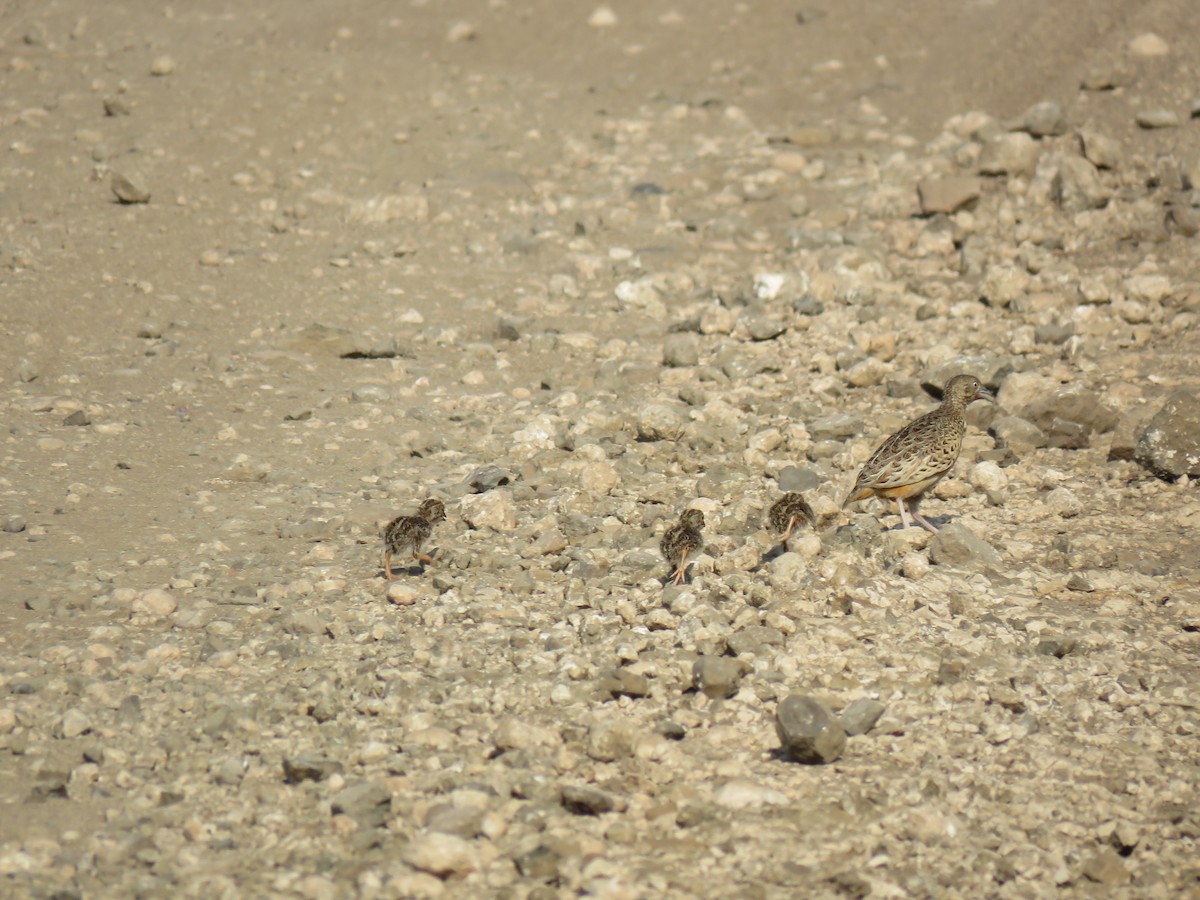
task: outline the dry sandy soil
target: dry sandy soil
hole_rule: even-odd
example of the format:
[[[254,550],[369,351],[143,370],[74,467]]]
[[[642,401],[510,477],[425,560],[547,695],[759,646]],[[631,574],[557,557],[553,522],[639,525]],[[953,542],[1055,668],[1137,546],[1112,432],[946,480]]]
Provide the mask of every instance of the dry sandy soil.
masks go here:
[[[0,394],[5,425],[0,499],[0,882],[11,896],[1094,896],[1198,893],[1200,510],[1194,480],[1160,481],[1119,450],[1175,390],[1200,387],[1195,176],[1200,175],[1200,18],[1190,0],[612,3],[609,7],[549,1],[6,3],[0,18]],[[964,458],[924,511],[980,540],[955,557],[875,504],[838,508],[858,466],[886,434],[935,402],[920,388],[937,366],[964,356],[1000,391],[1000,404],[973,412]],[[812,694],[844,717],[857,700],[883,709],[829,766],[801,766],[781,756],[772,716],[788,693]],[[922,215],[916,184],[929,176],[978,176],[989,147],[1041,100],[1060,104],[1063,127],[1029,140],[1036,165],[980,177],[976,198],[951,212]],[[451,510],[431,541],[438,564],[386,584],[378,567],[378,525],[434,492]],[[665,588],[657,537],[694,500],[709,516],[708,548],[682,589]],[[760,523],[789,466],[823,519],[789,554],[779,554]],[[1064,387],[1112,410],[1112,421],[1041,422],[1043,436],[1007,441],[1000,421]],[[112,178],[124,176],[149,202],[118,203]],[[1085,162],[1078,133],[1100,135]],[[695,673],[705,657],[734,664]]]

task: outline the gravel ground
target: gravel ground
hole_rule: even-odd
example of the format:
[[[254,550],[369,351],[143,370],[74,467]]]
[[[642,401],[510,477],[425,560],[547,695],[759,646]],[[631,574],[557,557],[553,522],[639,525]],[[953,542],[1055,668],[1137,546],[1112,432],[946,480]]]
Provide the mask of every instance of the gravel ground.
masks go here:
[[[1200,34],[1189,2],[1080,2],[1076,15],[1020,0],[995,7],[923,0],[898,13],[865,1],[783,9],[721,4],[385,3],[219,4],[113,12],[66,0],[12,11],[0,28],[6,156],[0,172],[0,400],[7,429],[0,485],[0,882],[6,895],[45,897],[1174,897],[1200,894],[1200,355],[1200,88]],[[894,509],[872,500],[841,509],[858,469],[884,437],[936,404],[942,385],[960,371],[978,376],[998,397],[971,405],[961,458],[921,508],[942,531],[901,530]],[[420,565],[396,557],[396,581],[383,579],[381,525],[433,495],[447,504]],[[704,549],[675,587],[659,540],[689,506],[705,513]],[[783,491],[803,492],[818,520],[779,548],[765,515]]]

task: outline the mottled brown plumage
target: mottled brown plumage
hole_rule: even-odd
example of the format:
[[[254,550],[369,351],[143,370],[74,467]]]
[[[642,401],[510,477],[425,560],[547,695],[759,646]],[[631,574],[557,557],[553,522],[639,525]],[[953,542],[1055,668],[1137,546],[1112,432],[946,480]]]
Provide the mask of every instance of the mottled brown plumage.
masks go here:
[[[391,557],[407,548],[411,548],[413,558],[423,563],[431,564],[434,560],[429,556],[421,552],[421,547],[431,535],[434,525],[446,518],[445,508],[442,502],[435,498],[429,498],[422,503],[415,515],[402,515],[392,520],[384,529],[384,567],[387,580],[393,580],[394,576],[391,569]]]
[[[788,548],[788,540],[795,527],[802,522],[813,523],[814,517],[813,511],[800,493],[787,493],[777,501],[769,510],[768,518],[771,529],[781,535],[780,542],[785,552]]]
[[[698,552],[704,546],[701,531],[704,525],[704,517],[701,511],[693,509],[683,511],[679,522],[671,527],[664,533],[660,545],[661,553],[673,567],[673,583],[677,585],[683,582],[688,557]]]
[[[874,453],[858,474],[855,485],[842,506],[873,496],[895,499],[904,527],[909,527],[910,522],[905,500],[910,501],[912,516],[930,532],[937,533],[937,529],[923,518],[915,508],[920,496],[950,471],[959,454],[966,425],[965,408],[975,399],[994,396],[974,376],[958,374],[945,385],[942,402],[937,408],[913,421],[887,439]]]

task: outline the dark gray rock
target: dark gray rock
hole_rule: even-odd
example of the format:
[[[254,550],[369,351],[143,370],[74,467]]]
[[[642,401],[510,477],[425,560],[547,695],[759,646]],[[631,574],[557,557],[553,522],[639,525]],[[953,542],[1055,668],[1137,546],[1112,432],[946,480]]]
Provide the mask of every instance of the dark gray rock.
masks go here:
[[[692,684],[694,688],[709,697],[715,699],[730,697],[737,692],[739,684],[747,670],[746,664],[738,660],[724,657],[702,656],[694,662],[692,670]]]
[[[1190,477],[1200,476],[1200,399],[1191,391],[1177,391],[1171,395],[1163,406],[1150,420],[1138,439],[1135,454],[1136,461],[1159,477],[1173,479],[1186,474]]]
[[[874,726],[886,708],[884,704],[876,700],[868,698],[861,698],[852,703],[843,710],[841,718],[846,734],[850,736],[857,736],[869,732]]]
[[[603,671],[598,680],[598,687],[601,693],[615,697],[623,695],[633,697],[646,697],[650,692],[648,679],[644,676],[624,668],[614,668]]]
[[[793,761],[811,764],[831,763],[840,757],[846,744],[846,733],[841,723],[824,704],[814,698],[804,695],[789,695],[778,705],[775,718],[776,730],[782,745],[782,753]]]
[[[1002,416],[993,421],[989,431],[1001,446],[1009,448],[1017,455],[1022,455],[1036,449],[1048,446],[1049,440],[1045,432],[1032,422],[1016,416]]]
[[[128,205],[149,203],[151,197],[150,192],[142,185],[119,173],[113,173],[110,185],[111,191],[120,203]]]
[[[344,767],[341,763],[315,753],[302,753],[294,757],[284,759],[282,764],[285,781],[290,784],[296,784],[306,781],[322,781],[335,773],[341,773]]]
[[[564,808],[577,815],[598,815],[612,811],[618,807],[614,797],[606,792],[588,785],[564,785],[561,790],[561,801]]]
[[[978,178],[953,175],[949,176],[926,178],[917,183],[917,191],[922,213],[927,216],[939,213],[951,214],[978,199],[981,193],[982,183]]]
[[[699,365],[699,343],[697,338],[694,334],[686,333],[673,333],[666,336],[663,345],[663,365],[669,367],[689,367]]]
[[[1041,101],[1031,106],[1022,116],[1021,128],[1034,137],[1057,136],[1065,133],[1067,129],[1067,121],[1061,105],[1054,101]]]
[[[816,490],[827,480],[812,468],[808,467],[787,466],[778,473],[778,486],[780,491],[786,493],[804,493]]]
[[[838,413],[822,417],[806,423],[809,434],[814,442],[824,440],[843,440],[857,435],[864,430],[864,421],[862,416],[854,413]]]
[[[966,569],[986,568],[1001,569],[1003,564],[1000,554],[989,544],[961,525],[952,523],[941,527],[930,543],[930,558],[933,564]]]
[[[475,469],[464,479],[464,483],[468,485],[474,493],[483,493],[494,489],[498,487],[508,485],[511,481],[511,476],[508,472],[496,465],[486,465]]]
[[[1105,404],[1095,392],[1079,386],[1069,386],[1058,390],[1050,395],[1026,405],[1020,414],[1043,430],[1049,432],[1055,419],[1077,423],[1089,434],[1111,432],[1120,417],[1117,412]]]
[[[384,781],[374,780],[351,785],[338,792],[332,799],[331,811],[335,814],[344,814],[354,818],[362,827],[382,827],[391,816],[392,794]]]
[[[763,647],[783,646],[784,640],[783,633],[773,627],[758,625],[750,625],[728,636],[726,640],[729,651],[737,655],[744,653],[760,653]]]
[[[762,341],[773,340],[787,331],[786,325],[775,319],[763,316],[751,316],[744,321],[749,337],[754,341]]]

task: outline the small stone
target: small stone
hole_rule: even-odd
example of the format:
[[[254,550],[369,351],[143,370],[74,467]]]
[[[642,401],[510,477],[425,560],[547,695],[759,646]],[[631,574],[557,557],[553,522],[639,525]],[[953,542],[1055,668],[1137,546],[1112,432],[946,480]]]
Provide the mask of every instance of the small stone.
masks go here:
[[[1103,847],[1086,859],[1082,867],[1082,873],[1088,880],[1101,884],[1111,885],[1124,884],[1131,880],[1131,874],[1119,854],[1112,847]]]
[[[154,59],[150,68],[150,74],[157,77],[165,76],[174,72],[176,67],[175,61],[170,56],[162,55]]]
[[[387,388],[380,385],[362,385],[353,389],[351,393],[351,401],[357,403],[382,403],[388,401],[391,395]]]
[[[686,415],[675,406],[662,403],[651,403],[640,410],[637,419],[637,432],[639,440],[648,441],[675,441],[682,437],[687,423]]]
[[[1086,71],[1081,80],[1080,85],[1082,89],[1090,91],[1105,91],[1114,89],[1118,85],[1119,81],[1116,73],[1111,67],[1101,64]]]
[[[464,483],[468,485],[474,493],[483,493],[511,483],[511,474],[497,465],[485,465],[475,469],[464,479]]]
[[[593,28],[602,28],[613,27],[618,23],[618,19],[617,15],[612,8],[606,5],[601,5],[594,9],[589,16],[587,21],[589,26]]]
[[[26,519],[23,515],[14,514],[6,517],[3,524],[3,529],[5,533],[16,534],[26,531],[27,523]]]
[[[564,808],[577,815],[599,815],[612,811],[618,807],[613,796],[599,789],[586,785],[563,785],[560,793],[561,801]]]
[[[876,700],[868,698],[861,698],[851,703],[843,712],[841,719],[847,735],[854,736],[865,734],[871,730],[886,709],[884,704]]]
[[[87,714],[73,707],[65,712],[61,721],[60,729],[62,737],[69,739],[77,737],[91,729],[90,719]]]
[[[1149,130],[1180,127],[1181,121],[1179,115],[1173,110],[1162,108],[1152,108],[1138,111],[1135,116],[1135,121],[1141,128]]]
[[[1170,54],[1169,44],[1160,36],[1152,32],[1148,32],[1137,36],[1130,41],[1128,46],[1131,54],[1138,57],[1147,58],[1161,57]]]
[[[693,663],[692,672],[692,686],[706,696],[715,699],[731,697],[737,692],[740,683],[747,670],[746,664],[736,659],[725,657],[702,656]]]
[[[306,781],[323,781],[331,775],[343,771],[342,763],[314,753],[302,753],[294,757],[285,758],[282,764],[285,781],[290,784],[296,784]]]
[[[903,555],[900,564],[901,572],[908,580],[917,581],[927,575],[931,568],[931,564],[925,554],[913,550]]]
[[[665,339],[663,345],[663,365],[667,367],[691,367],[699,364],[699,344],[695,335],[686,333],[671,333]]]
[[[176,611],[178,605],[175,597],[164,589],[148,589],[132,601],[131,610],[134,614],[160,617],[170,615]]]
[[[120,97],[110,97],[103,100],[103,106],[106,116],[111,117],[119,117],[131,115],[131,107],[125,99]]]
[[[1062,107],[1055,101],[1041,101],[1030,107],[1024,114],[1022,118],[1022,128],[1034,137],[1056,136],[1065,133],[1067,129],[1067,123]]]
[[[784,493],[804,493],[816,490],[827,480],[810,467],[787,466],[778,473],[778,489]]]
[[[391,816],[392,794],[384,781],[375,780],[363,782],[346,787],[333,796],[331,803],[331,811],[334,815],[343,814],[352,817],[363,827],[382,827]]]
[[[1049,492],[1044,501],[1049,511],[1053,514],[1063,518],[1072,518],[1079,515],[1082,511],[1082,503],[1076,494],[1068,488],[1058,487]]]
[[[1005,491],[1008,486],[1008,477],[996,463],[991,461],[984,461],[975,464],[972,468],[968,480],[975,487],[985,493],[999,493]]]
[[[1021,411],[1021,416],[1044,430],[1050,431],[1056,419],[1077,423],[1087,433],[1104,433],[1112,430],[1119,417],[1117,412],[1106,405],[1096,393],[1080,386],[1074,385],[1055,390],[1052,394],[1033,401]]]
[[[510,489],[506,488],[498,488],[482,494],[465,495],[460,502],[460,515],[474,529],[489,528],[498,532],[511,532],[517,528],[517,513]]]
[[[952,214],[978,199],[982,189],[982,184],[978,178],[966,176],[945,176],[924,179],[918,183],[917,190],[922,213],[927,216],[939,213]]]
[[[420,600],[421,592],[415,587],[400,581],[392,581],[388,586],[385,593],[385,597],[388,602],[398,606],[413,606]]]
[[[1115,139],[1091,130],[1080,130],[1079,137],[1081,150],[1086,159],[1098,168],[1103,169],[1116,169],[1122,158],[1120,145]]]
[[[110,182],[111,191],[121,204],[147,204],[151,198],[150,192],[124,175],[114,172]]]
[[[459,43],[474,40],[477,36],[477,30],[475,25],[466,21],[456,21],[448,30],[446,34],[446,40],[450,43]]]
[[[475,845],[469,841],[452,834],[433,832],[416,837],[401,849],[399,855],[401,860],[416,869],[443,878],[453,875],[464,875],[478,869],[480,865],[480,857]]]
[[[983,567],[999,570],[1003,568],[1003,562],[1001,556],[992,546],[965,527],[956,523],[950,523],[940,528],[938,534],[934,535],[929,545],[930,559],[934,564],[967,569]]]
[[[601,692],[614,697],[621,696],[644,697],[649,695],[650,690],[647,678],[626,668],[613,668],[604,671],[598,680],[598,687]]]
[[[1162,408],[1155,414],[1139,437],[1134,458],[1143,466],[1160,478],[1174,479],[1184,475],[1200,477],[1200,398],[1190,391],[1177,391],[1169,396]]]
[[[1138,443],[1143,432],[1157,413],[1153,405],[1143,404],[1134,407],[1123,413],[1114,428],[1108,454],[1108,460],[1134,460]]]
[[[775,339],[787,331],[786,325],[775,319],[764,316],[749,316],[743,320],[749,336],[752,341],[760,342]]]
[[[846,743],[846,733],[841,723],[823,703],[809,696],[794,694],[785,698],[778,706],[775,719],[776,730],[782,745],[782,753],[793,761],[812,764],[833,762],[841,756]]]
[[[789,806],[792,801],[787,794],[777,789],[746,779],[733,779],[716,790],[713,797],[716,804],[727,809],[736,810],[756,809],[766,806]]]
[[[985,175],[1012,175],[1023,176],[1032,175],[1036,167],[1040,149],[1036,141],[1026,132],[1015,132],[995,136],[984,145],[979,161],[979,172]]]
[[[593,462],[587,464],[580,470],[579,477],[580,488],[587,493],[599,496],[610,494],[620,483],[620,477],[615,467],[607,462]]]
[[[590,758],[599,762],[610,762],[631,756],[633,752],[635,735],[632,724],[622,721],[604,721],[593,724],[588,731],[585,748],[587,754]]]

